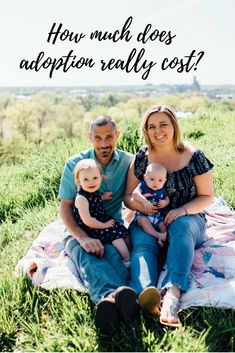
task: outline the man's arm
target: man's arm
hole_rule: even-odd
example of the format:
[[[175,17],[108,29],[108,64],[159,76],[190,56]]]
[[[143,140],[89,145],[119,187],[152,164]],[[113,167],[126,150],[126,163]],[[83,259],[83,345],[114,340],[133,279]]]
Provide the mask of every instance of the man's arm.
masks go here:
[[[73,212],[74,201],[73,200],[65,199],[61,199],[60,208],[60,215],[65,225],[72,237],[76,239],[84,250],[89,253],[93,253],[97,256],[102,257],[104,253],[104,247],[100,240],[91,238],[78,226],[75,218]]]

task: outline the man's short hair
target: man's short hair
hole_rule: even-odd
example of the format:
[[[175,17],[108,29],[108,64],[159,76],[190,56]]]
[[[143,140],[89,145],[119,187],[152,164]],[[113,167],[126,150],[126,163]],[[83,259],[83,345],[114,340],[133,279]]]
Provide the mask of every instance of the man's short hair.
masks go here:
[[[98,116],[90,125],[89,133],[93,131],[95,127],[100,126],[98,127],[103,126],[104,126],[110,123],[117,132],[117,129],[115,121],[110,117],[105,115],[100,115],[102,116]]]

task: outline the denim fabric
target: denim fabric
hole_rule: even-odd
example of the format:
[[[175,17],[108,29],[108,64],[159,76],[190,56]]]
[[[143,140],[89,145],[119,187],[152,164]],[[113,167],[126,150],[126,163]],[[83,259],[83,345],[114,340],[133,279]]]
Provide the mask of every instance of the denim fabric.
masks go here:
[[[169,246],[167,252],[167,265],[168,273],[163,282],[163,287],[169,287],[176,284],[182,291],[186,291],[188,289],[189,281],[189,273],[194,257],[194,249],[201,245],[205,238],[205,227],[206,223],[200,215],[192,215],[179,218],[168,227],[168,236]],[[131,272],[131,281],[130,285],[135,289],[138,294],[145,288],[149,286],[156,286],[158,278],[158,258],[160,253],[157,242],[155,238],[147,234],[139,227],[134,223],[130,226],[131,232],[131,240],[133,248],[131,259],[131,264],[130,268]]]
[[[114,246],[110,244],[105,244],[105,250],[104,257],[100,258],[92,254],[86,252],[72,236],[68,236],[64,241],[66,252],[73,261],[82,280],[84,285],[87,289],[94,303],[97,303],[100,299],[121,286],[127,285],[129,272],[128,271],[123,264],[121,256]]]
[[[112,160],[106,165],[100,164],[102,171],[103,178],[100,190],[101,194],[107,191],[111,191],[113,193],[113,197],[109,200],[105,201],[104,204],[105,212],[110,216],[123,223],[122,219],[121,210],[122,201],[125,190],[126,180],[130,164],[133,158],[133,155],[127,152],[122,151],[116,148]],[[80,160],[89,158],[93,159],[98,162],[93,149],[89,149],[71,157],[67,162],[64,168],[63,174],[61,178],[59,193],[58,197],[61,199],[66,199],[75,200],[77,189],[77,187],[74,180],[74,176],[73,172],[76,165]]]
[[[131,237],[132,249],[130,270],[131,272],[131,278],[130,285],[138,294],[145,288],[149,286],[156,286],[158,278],[158,257],[159,253],[157,241],[155,238],[146,233],[139,227],[135,223],[130,227],[131,233]]]
[[[189,284],[189,275],[190,269],[192,265],[194,257],[194,250],[200,246],[205,239],[205,235],[206,223],[204,219],[199,215],[191,215],[187,216],[184,216],[177,219],[169,226],[168,231],[168,235],[169,245],[167,255],[167,266],[168,274],[164,280],[162,286],[167,288],[176,285],[183,291],[187,291]]]

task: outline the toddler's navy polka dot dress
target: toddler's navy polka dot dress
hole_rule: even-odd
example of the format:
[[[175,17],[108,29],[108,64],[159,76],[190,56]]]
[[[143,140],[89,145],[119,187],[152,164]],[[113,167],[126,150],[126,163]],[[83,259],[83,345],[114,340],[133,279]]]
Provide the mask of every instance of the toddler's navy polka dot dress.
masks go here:
[[[114,226],[110,228],[100,229],[92,228],[84,224],[80,216],[77,208],[74,208],[74,213],[79,226],[92,238],[99,239],[103,243],[109,243],[116,239],[125,238],[129,235],[129,231],[125,227],[125,226],[116,221]],[[87,192],[81,188],[80,189],[77,194],[84,196],[87,200],[89,204],[89,209],[90,215],[99,221],[105,222],[113,218],[105,214],[103,203],[100,192],[98,191],[91,193]]]

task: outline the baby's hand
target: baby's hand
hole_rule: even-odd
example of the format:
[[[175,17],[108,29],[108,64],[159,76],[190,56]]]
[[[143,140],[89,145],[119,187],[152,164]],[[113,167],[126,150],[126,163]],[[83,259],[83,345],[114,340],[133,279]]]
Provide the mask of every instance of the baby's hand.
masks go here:
[[[116,220],[112,219],[110,220],[109,220],[106,222],[104,224],[106,228],[111,228],[115,225],[115,221]]]
[[[142,195],[146,198],[153,196],[154,195],[150,193],[146,193]]]
[[[157,204],[159,208],[163,208],[167,206],[169,203],[167,199],[162,199],[164,200],[160,200]]]
[[[101,196],[102,200],[104,201],[112,199],[112,192],[106,191],[108,192],[104,192]]]

